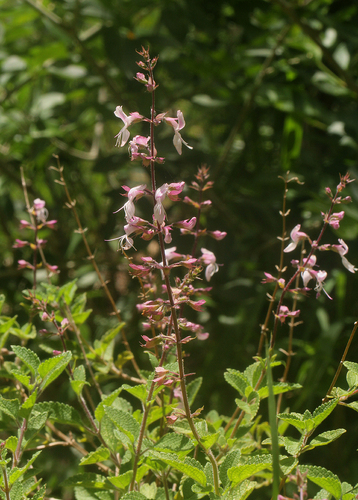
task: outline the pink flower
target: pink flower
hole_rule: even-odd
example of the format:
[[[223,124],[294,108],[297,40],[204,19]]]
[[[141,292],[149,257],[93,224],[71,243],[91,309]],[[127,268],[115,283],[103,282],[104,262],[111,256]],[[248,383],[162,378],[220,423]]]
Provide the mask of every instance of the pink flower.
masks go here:
[[[214,231],[208,231],[207,234],[208,234],[216,240],[219,241],[225,238],[227,234],[226,232],[222,232],[218,230]]]
[[[280,323],[284,323],[287,317],[296,317],[300,314],[300,310],[292,311],[289,310],[287,306],[283,305],[281,305],[279,310],[278,319],[282,322]]]
[[[169,187],[167,183],[166,183],[156,190],[155,197],[156,203],[154,207],[154,212],[153,216],[156,221],[161,225],[162,225],[165,219],[166,215],[163,204],[163,202],[168,191],[168,187]]]
[[[117,106],[115,112],[114,111],[115,116],[119,118],[123,121],[124,125],[120,131],[115,137],[117,138],[116,145],[123,147],[127,142],[130,136],[128,128],[131,124],[142,120],[143,116],[136,112],[131,113],[128,117],[123,111],[122,106]]]
[[[183,220],[184,221],[179,221],[173,224],[174,226],[182,229],[191,230],[195,227],[197,221],[196,217],[192,217],[191,219]]]
[[[340,222],[343,218],[345,214],[344,210],[340,212],[334,213],[328,218],[327,215],[322,212],[321,212],[324,222],[328,223],[334,229],[339,229],[339,224]]]
[[[216,262],[216,258],[213,252],[210,251],[204,248],[201,249],[202,254],[201,261],[207,266],[205,272],[205,277],[208,282],[209,282],[212,276],[217,272],[218,272],[219,268],[218,264]]]
[[[27,268],[33,270],[35,269],[33,265],[26,261],[22,259],[18,260],[18,269],[23,269]]]
[[[119,209],[115,212],[113,213],[117,213],[121,210],[124,209],[126,221],[129,223],[134,217],[135,215],[135,208],[134,201],[137,197],[141,197],[144,193],[146,187],[145,183],[141,185],[137,186],[130,189],[126,186],[123,186],[124,189],[128,191],[128,201]]]
[[[341,257],[343,266],[351,272],[354,273],[357,269],[349,262],[345,256],[349,249],[347,244],[345,243],[343,239],[339,239],[338,242],[339,240],[340,245],[333,245],[331,246],[332,250],[336,251]]]
[[[29,245],[29,242],[18,239],[16,239],[15,241],[15,245],[14,243],[13,248],[21,248],[27,245]]]
[[[182,153],[182,143],[183,143],[190,149],[194,149],[190,146],[183,140],[179,131],[183,129],[185,125],[185,122],[183,114],[179,109],[177,112],[177,118],[170,118],[172,117],[166,118],[164,116],[164,119],[169,125],[173,127],[174,131],[174,134],[173,143],[177,151],[181,156]]]
[[[36,215],[37,220],[42,221],[40,222],[45,223],[48,216],[48,211],[45,207],[45,201],[38,198],[34,200],[33,205]]]
[[[309,239],[308,235],[305,233],[300,231],[301,226],[302,225],[298,224],[293,229],[290,234],[292,242],[284,249],[285,254],[286,253],[293,251],[296,247],[299,241],[305,239]]]
[[[280,288],[284,288],[285,284],[285,280],[282,278],[279,279],[270,274],[271,273],[264,272],[266,278],[261,281],[261,283],[265,284],[268,283],[277,282],[280,287]]]

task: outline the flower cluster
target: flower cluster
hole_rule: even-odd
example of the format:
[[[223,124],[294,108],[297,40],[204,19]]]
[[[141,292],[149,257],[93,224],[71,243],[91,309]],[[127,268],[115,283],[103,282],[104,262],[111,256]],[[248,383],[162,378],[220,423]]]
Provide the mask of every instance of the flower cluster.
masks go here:
[[[46,227],[50,229],[54,229],[57,222],[56,220],[47,220],[48,216],[48,211],[45,205],[45,201],[38,198],[34,200],[33,205],[29,211],[31,219],[31,222],[24,220],[20,220],[20,229],[29,229],[33,231],[35,235],[34,242],[32,242],[25,240],[16,239],[13,248],[17,248],[30,247],[34,254],[34,263],[31,263],[23,259],[18,260],[18,269],[29,269],[35,272],[42,265],[37,263],[36,255],[38,250],[41,252],[42,262],[50,276],[51,275],[59,273],[58,266],[49,264],[45,261],[42,250],[48,241],[38,237],[38,231]]]
[[[157,235],[161,252],[161,259],[156,260],[152,257],[142,256],[140,262],[130,262],[129,266],[132,274],[140,278],[143,292],[143,300],[136,308],[145,318],[143,325],[144,331],[151,331],[151,337],[143,335],[144,346],[148,349],[157,349],[158,345],[163,345],[163,352],[179,342],[183,344],[188,342],[194,337],[201,339],[207,338],[208,334],[202,326],[186,319],[183,315],[183,307],[188,307],[200,312],[206,300],[200,297],[211,288],[198,288],[193,286],[204,266],[206,280],[210,281],[212,277],[219,269],[215,254],[209,249],[201,248],[201,256],[195,257],[198,239],[206,234],[217,240],[221,240],[226,236],[225,232],[200,229],[200,216],[202,211],[211,204],[210,200],[203,200],[202,193],[212,187],[207,167],[203,166],[199,170],[195,180],[190,187],[199,192],[199,201],[195,201],[185,195],[183,201],[197,211],[197,215],[185,220],[169,223],[166,209],[169,204],[179,201],[185,187],[185,182],[165,183],[156,187],[154,164],[164,162],[164,158],[158,156],[154,138],[154,128],[164,122],[174,130],[173,144],[178,154],[182,154],[182,145],[192,149],[181,135],[185,122],[183,112],[178,109],[176,117],[171,117],[164,113],[157,114],[152,107],[150,119],[136,112],[126,115],[121,105],[117,107],[114,113],[123,123],[123,127],[116,136],[118,146],[125,146],[129,140],[129,152],[132,161],[141,161],[144,167],[150,166],[151,180],[151,189],[143,184],[131,188],[123,186],[127,200],[117,212],[123,210],[125,219],[124,234],[109,241],[117,240],[122,251],[134,248],[134,236],[148,241]],[[141,71],[136,74],[136,80],[145,85],[147,91],[153,93],[157,87],[153,73],[157,58],[150,59],[148,51],[144,49],[141,54],[145,60],[138,63]],[[179,228],[182,235],[190,235],[195,239],[191,255],[178,253],[176,246],[166,247],[172,243],[172,233],[175,228]],[[152,200],[152,216],[146,220],[136,215],[136,204],[143,195]],[[131,140],[129,129],[134,123],[147,122],[150,127],[150,136],[134,135]],[[170,285],[169,276],[176,267],[184,269],[184,277],[175,276],[175,286]],[[178,341],[178,330],[191,334]],[[159,284],[157,276],[161,277]]]
[[[316,241],[312,241],[308,235],[301,230],[301,225],[297,224],[292,230],[290,234],[290,243],[284,248],[283,253],[289,253],[294,251],[300,242],[308,241],[311,247],[307,257],[300,260],[292,260],[291,263],[296,270],[293,276],[286,285],[285,279],[280,276],[277,278],[271,274],[265,272],[265,278],[261,283],[271,283],[275,282],[277,287],[283,290],[282,295],[288,292],[298,292],[305,293],[311,289],[308,286],[312,280],[316,283],[314,287],[317,299],[323,291],[328,298],[332,299],[324,288],[324,283],[328,275],[326,271],[321,269],[317,269],[317,259],[316,252],[330,250],[339,254],[342,260],[343,266],[350,272],[355,273],[358,269],[348,261],[346,255],[348,251],[348,246],[343,239],[338,239],[338,244],[320,244],[322,237],[327,226],[335,230],[339,229],[340,223],[345,215],[345,211],[334,212],[333,210],[336,205],[343,203],[348,203],[352,199],[348,196],[343,198],[340,194],[347,184],[353,181],[348,174],[340,177],[340,182],[337,186],[335,195],[333,195],[331,189],[327,187],[325,190],[330,199],[331,203],[330,209],[325,213],[321,212],[323,223],[323,227]],[[282,297],[279,303],[278,310],[274,316],[283,323],[287,317],[293,317],[298,315],[299,311],[290,312],[288,308],[282,305]],[[292,289],[291,285],[298,274],[300,274],[304,288],[296,289]]]

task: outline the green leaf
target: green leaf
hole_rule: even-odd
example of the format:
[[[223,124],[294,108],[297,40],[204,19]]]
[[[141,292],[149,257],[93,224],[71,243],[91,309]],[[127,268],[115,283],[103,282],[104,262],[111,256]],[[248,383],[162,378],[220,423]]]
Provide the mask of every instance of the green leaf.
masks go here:
[[[76,325],[82,325],[87,319],[91,313],[93,309],[89,309],[85,311],[80,313],[76,313],[72,314],[72,318]]]
[[[130,483],[132,479],[133,475],[133,471],[131,470],[117,476],[113,476],[108,478],[108,479],[116,488],[123,489],[127,487]]]
[[[309,444],[304,448],[304,451],[310,450],[318,446],[323,446],[328,444],[339,438],[340,436],[346,432],[346,430],[344,429],[334,429],[336,430],[328,431],[324,432],[318,435],[315,439],[311,440]]]
[[[29,368],[33,375],[35,375],[39,366],[41,362],[37,354],[32,351],[31,350],[21,346],[13,345],[11,347],[14,352],[19,359]]]
[[[350,371],[352,371],[358,375],[358,363],[347,361],[346,361],[342,364]]]
[[[50,358],[41,363],[38,368],[38,372],[42,379],[39,390],[42,392],[48,385],[58,377],[67,366],[72,357],[72,354],[69,350],[63,353],[52,358]]]
[[[18,442],[18,438],[15,436],[10,436],[10,437],[6,439],[5,445],[6,449],[10,450],[11,452],[15,453],[17,446]]]
[[[0,395],[0,411],[4,413],[12,418],[16,420],[19,412],[20,406],[18,399],[8,399],[2,398],[4,397]]]
[[[194,444],[192,442],[186,435],[180,434],[171,433],[165,435],[154,445],[154,449],[158,451],[167,452],[175,452],[179,458],[183,458],[187,454],[194,448]]]
[[[80,395],[84,386],[86,385],[90,385],[90,383],[86,381],[86,376],[85,367],[82,365],[76,367],[73,373],[74,379],[75,380],[70,380],[70,383],[72,388],[77,395]]]
[[[202,384],[203,379],[202,377],[198,377],[187,385],[187,392],[189,403],[190,408],[194,402],[195,399]]]
[[[279,382],[281,383],[274,384],[273,387],[273,391],[274,395],[285,393],[289,391],[298,389],[302,388],[301,384],[291,383]],[[268,388],[267,386],[260,388],[258,391],[261,400],[262,399],[267,398],[269,393]]]
[[[106,414],[111,420],[117,428],[118,430],[122,432],[130,439],[131,443],[134,443],[139,434],[140,426],[138,422],[127,412],[111,407],[106,406],[105,409]]]
[[[80,486],[86,488],[91,488],[107,490],[113,489],[112,485],[109,482],[106,477],[98,474],[92,473],[80,473],[73,476],[65,480],[62,485],[71,487],[76,486]]]
[[[307,474],[307,478],[322,488],[323,488],[335,497],[337,500],[341,498],[342,492],[341,484],[339,478],[334,474],[326,469],[322,467],[314,466],[305,466],[301,465],[299,467],[301,474]]]
[[[20,411],[20,415],[25,418],[28,418],[34,405],[35,405],[37,397],[37,388],[24,402],[21,407]]]
[[[150,459],[159,460],[179,471],[191,478],[203,486],[206,486],[206,477],[202,467],[200,463],[194,459],[187,457],[183,462],[179,461],[177,455],[173,454],[165,453],[154,452],[154,449]]]
[[[63,424],[79,426],[83,425],[82,424],[82,420],[80,415],[76,409],[71,406],[64,403],[57,402],[53,401],[47,402],[42,402],[35,405],[33,409],[41,413],[47,412],[49,420]]]
[[[83,465],[94,464],[100,462],[102,462],[108,459],[110,455],[110,451],[106,448],[102,447],[99,447],[98,449],[90,453],[81,459],[79,465]]]
[[[249,386],[250,386],[249,382],[245,376],[240,372],[236,370],[232,369],[228,369],[226,373],[225,371],[224,377],[227,382],[241,394],[241,396],[245,396],[245,389]]]
[[[30,376],[25,374],[21,371],[18,369],[11,369],[10,372],[14,377],[17,380],[23,385],[30,390],[32,390],[34,386],[34,384],[31,384],[31,380]]]
[[[229,479],[227,474],[229,469],[237,465],[239,461],[241,454],[240,450],[233,450],[233,451],[227,454],[223,462],[220,466],[219,469],[219,473],[220,479],[225,490],[229,483]]]
[[[93,489],[79,486],[74,487],[75,495],[76,500],[113,500],[113,491],[103,490],[97,491]]]
[[[147,390],[145,385],[143,384],[139,384],[135,386],[130,386],[126,384],[122,384],[122,388],[144,403],[147,399]]]
[[[103,399],[98,405],[95,411],[95,418],[100,422],[102,419],[105,413],[105,406],[111,406],[115,400],[116,400],[122,389],[122,386],[114,391],[109,395],[103,397]]]
[[[12,485],[21,477],[25,474],[25,473],[30,467],[42,451],[38,451],[40,452],[35,453],[27,462],[25,466],[22,468],[13,468],[10,473],[9,476],[9,481],[10,485]]]
[[[229,468],[227,473],[230,480],[235,484],[239,483],[247,479],[253,475],[266,469],[272,469],[272,455],[265,455],[255,456],[248,459],[245,464]]]
[[[147,500],[146,496],[138,492],[127,492],[123,497],[122,495],[121,500]]]
[[[324,421],[337,405],[339,401],[338,399],[333,399],[329,401],[328,402],[321,405],[313,412],[313,418],[315,427],[318,427],[319,424]]]
[[[281,420],[286,422],[293,426],[299,430],[305,430],[306,428],[306,424],[304,420],[303,415],[298,413],[293,412],[291,413],[281,413],[276,416]]]

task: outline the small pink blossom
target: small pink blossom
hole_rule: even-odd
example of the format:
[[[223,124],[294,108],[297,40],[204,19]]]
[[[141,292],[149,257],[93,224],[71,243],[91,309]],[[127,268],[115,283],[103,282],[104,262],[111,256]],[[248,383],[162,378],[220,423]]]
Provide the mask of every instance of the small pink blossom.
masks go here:
[[[218,272],[219,268],[218,264],[216,262],[216,258],[213,252],[210,251],[202,247],[201,251],[203,255],[202,256],[200,260],[207,266],[205,272],[205,277],[208,282],[209,282],[212,276],[217,272]]]
[[[135,209],[134,200],[141,197],[144,193],[146,187],[145,183],[141,185],[137,186],[130,189],[126,186],[122,186],[128,192],[127,197],[128,195],[128,201],[119,209],[113,213],[117,213],[123,209],[125,214],[125,218],[128,223],[134,218],[135,214]]]
[[[137,112],[130,113],[128,117],[123,111],[123,106],[117,106],[114,112],[115,116],[119,118],[123,121],[124,125],[120,131],[114,138],[117,138],[116,145],[123,147],[127,142],[130,136],[128,128],[132,123],[140,122],[144,117]]]
[[[195,226],[197,221],[196,217],[191,217],[193,218],[177,222],[173,224],[176,227],[183,229],[190,230],[194,229]]]
[[[323,212],[321,212],[324,222],[328,223],[334,229],[339,229],[339,224],[340,222],[343,218],[346,212],[342,211],[341,212],[333,213],[329,218],[326,213],[325,215]]]
[[[29,245],[29,242],[18,239],[16,239],[15,241],[15,245],[14,243],[13,248],[21,248],[25,246]]]
[[[208,234],[215,239],[215,240],[220,241],[225,238],[227,234],[226,232],[222,232],[218,230],[214,231],[208,231],[207,234]]]
[[[284,249],[285,254],[292,251],[296,248],[299,241],[305,239],[309,239],[308,235],[305,233],[300,231],[301,226],[302,225],[298,224],[293,229],[290,234],[292,242]]]
[[[300,314],[300,310],[292,311],[289,310],[287,306],[283,305],[281,305],[277,316],[281,323],[284,323],[287,317],[296,317]]]
[[[18,260],[18,269],[25,269],[25,268],[33,270],[35,269],[33,265],[26,261],[22,259]]]
[[[48,216],[48,211],[45,207],[45,201],[38,198],[34,200],[33,205],[36,215],[37,220],[42,221],[40,222],[45,223]]]
[[[182,144],[184,144],[190,149],[194,149],[190,146],[183,140],[179,131],[183,129],[185,125],[185,122],[183,114],[179,109],[177,112],[177,118],[164,117],[165,121],[174,129],[174,134],[173,143],[177,151],[181,156],[182,152]]]

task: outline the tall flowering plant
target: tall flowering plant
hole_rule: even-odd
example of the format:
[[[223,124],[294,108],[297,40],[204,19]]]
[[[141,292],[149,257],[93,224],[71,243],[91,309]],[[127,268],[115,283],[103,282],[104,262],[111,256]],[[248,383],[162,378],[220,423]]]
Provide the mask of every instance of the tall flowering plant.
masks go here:
[[[294,331],[300,311],[297,307],[298,297],[314,291],[317,298],[323,293],[326,301],[334,300],[325,289],[326,271],[318,267],[319,252],[337,252],[345,269],[354,274],[358,269],[347,259],[348,247],[345,241],[324,243],[327,227],[337,230],[345,213],[336,206],[352,201],[341,193],[352,180],[347,174],[341,177],[334,193],[327,187],[330,205],[326,213],[322,213],[322,227],[315,241],[297,225],[286,235],[287,216],[286,197],[289,182],[297,179],[286,175],[282,212],[283,221],[280,259],[276,275],[266,272],[263,282],[273,287],[265,320],[262,326],[257,356],[243,370],[228,368],[223,377],[236,393],[235,409],[230,416],[220,415],[216,408],[210,410],[194,407],[202,379],[186,371],[186,345],[194,340],[205,341],[209,334],[201,323],[194,321],[195,313],[202,311],[220,266],[215,257],[216,243],[228,235],[220,230],[211,231],[201,226],[202,214],[212,203],[206,195],[213,186],[207,166],[200,167],[189,187],[194,193],[191,197],[183,180],[158,186],[156,176],[166,159],[158,155],[155,132],[158,125],[171,126],[174,147],[179,154],[191,146],[183,139],[185,122],[181,109],[174,118],[155,111],[156,84],[154,71],[158,61],[142,48],[136,80],[145,87],[151,99],[150,117],[136,111],[126,114],[121,105],[113,113],[124,123],[116,137],[116,146],[128,148],[131,161],[140,163],[150,174],[150,185],[123,186],[125,201],[115,213],[123,218],[123,233],[112,238],[128,262],[129,271],[141,286],[137,309],[143,318],[140,343],[151,364],[151,370],[142,369],[131,350],[121,315],[92,253],[58,160],[56,171],[65,190],[68,208],[72,210],[90,259],[113,310],[116,323],[91,344],[83,325],[92,311],[86,307],[86,294],[78,292],[76,281],[54,286],[49,278],[59,270],[47,263],[40,231],[54,227],[56,221],[49,220],[45,202],[39,198],[27,204],[30,221],[22,220],[20,225],[35,235],[29,240],[17,240],[14,246],[18,250],[28,247],[34,253],[32,262],[20,258],[18,265],[33,272],[33,288],[23,294],[33,305],[29,322],[21,328],[16,319],[0,314],[2,378],[6,383],[0,391],[0,418],[3,440],[0,444],[0,498],[7,500],[43,500],[51,495],[31,467],[41,453],[51,452],[55,447],[70,448],[76,460],[80,456],[77,470],[62,483],[68,497],[78,500],[98,499],[151,500],[245,500],[250,497],[283,500],[312,498],[310,487],[320,488],[315,498],[323,500],[355,500],[358,486],[342,482],[333,472],[301,458],[304,453],[337,440],[346,430],[337,428],[317,433],[318,428],[340,404],[358,411],[355,401],[349,402],[358,392],[358,364],[345,360],[358,324],[354,326],[337,372],[321,404],[313,410],[291,413],[288,407],[281,413],[284,393],[300,390],[300,384],[288,383]],[[140,260],[132,258],[139,240],[148,242],[157,239],[159,257],[140,252]],[[172,220],[171,205],[182,202],[194,211],[186,220]],[[281,354],[275,351],[277,337],[288,325],[289,332],[288,349]],[[57,401],[58,390],[47,391],[48,386],[57,382],[75,401]],[[131,135],[133,125],[140,122],[148,128],[148,135]],[[343,366],[347,371],[347,388],[335,387]],[[190,253],[182,251],[181,236],[193,238]],[[38,283],[37,274],[42,265],[47,271],[49,281]],[[300,248],[302,253],[287,266],[283,260]],[[16,339],[8,349],[4,347],[10,335]],[[277,382],[276,375],[281,367],[284,373]],[[117,339],[122,341],[122,350],[116,350]],[[0,297],[0,312],[5,298]]]

